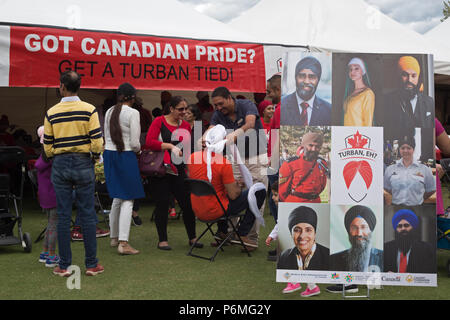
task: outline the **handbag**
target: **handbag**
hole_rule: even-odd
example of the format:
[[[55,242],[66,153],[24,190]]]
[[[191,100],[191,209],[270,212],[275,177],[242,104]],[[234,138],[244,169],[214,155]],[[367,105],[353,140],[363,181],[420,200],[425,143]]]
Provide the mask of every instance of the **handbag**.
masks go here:
[[[142,175],[146,176],[155,177],[163,177],[166,173],[166,169],[164,163],[164,150],[160,151],[155,151],[147,149],[148,150],[143,150],[140,156],[138,161],[139,169]]]

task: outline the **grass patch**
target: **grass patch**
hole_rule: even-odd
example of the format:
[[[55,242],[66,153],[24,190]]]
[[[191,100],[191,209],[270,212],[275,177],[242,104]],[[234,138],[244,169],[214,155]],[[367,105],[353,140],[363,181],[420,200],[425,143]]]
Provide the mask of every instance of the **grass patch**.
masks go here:
[[[214,263],[185,255],[189,249],[187,236],[182,219],[169,221],[168,230],[169,244],[173,247],[172,251],[167,252],[156,249],[157,241],[156,227],[150,220],[153,209],[152,203],[142,203],[140,214],[144,225],[137,227],[131,226],[130,244],[142,252],[135,256],[120,256],[115,249],[109,246],[109,238],[98,238],[98,255],[100,263],[105,267],[105,272],[95,277],[84,276],[84,248],[82,242],[72,242],[73,264],[81,267],[81,290],[69,290],[66,286],[66,279],[55,276],[51,273],[51,269],[38,262],[38,257],[42,247],[42,242],[33,245],[32,253],[26,254],[20,246],[0,246],[0,276],[2,289],[0,293],[0,300],[11,299],[28,300],[34,299],[57,300],[61,299],[86,300],[106,299],[135,300],[151,299],[156,300],[230,300],[302,300],[299,294],[282,295],[281,291],[286,284],[275,282],[275,263],[266,260],[268,248],[264,245],[264,240],[273,228],[274,222],[267,209],[265,214],[266,226],[261,228],[260,241],[260,248],[254,252],[250,258],[236,246],[224,247],[225,251],[219,253]],[[399,299],[429,299],[436,300],[450,298],[450,278],[446,275],[445,264],[450,257],[450,251],[438,250],[438,288],[400,287],[384,286],[382,290],[371,290],[370,295],[372,300]],[[30,232],[34,241],[47,222],[45,215],[38,206],[35,199],[29,199],[25,203],[23,228],[25,232]],[[323,293],[311,300],[342,299],[341,294],[333,294],[325,292],[326,284],[320,284]],[[201,254],[206,255],[212,254],[215,249],[208,245],[214,239],[209,235],[204,237],[205,248],[200,250]],[[197,222],[197,235],[203,230],[204,224]],[[365,292],[365,288],[360,285],[360,292]]]

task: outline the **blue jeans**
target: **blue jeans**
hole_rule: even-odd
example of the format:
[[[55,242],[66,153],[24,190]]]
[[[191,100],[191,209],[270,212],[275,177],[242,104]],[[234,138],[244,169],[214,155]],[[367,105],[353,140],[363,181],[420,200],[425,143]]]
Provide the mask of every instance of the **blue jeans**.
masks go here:
[[[250,231],[255,221],[255,216],[251,211],[249,207],[248,200],[248,195],[249,189],[242,191],[240,195],[236,199],[228,201],[229,203],[226,214],[228,216],[233,216],[238,214],[245,210],[245,214],[238,229],[238,234],[241,236],[246,236]],[[266,194],[266,190],[261,190],[255,193],[258,208],[260,209],[265,200]],[[226,234],[227,232],[227,223],[224,221],[218,221],[218,230]]]
[[[97,266],[97,262],[96,219],[97,219],[94,206],[95,177],[93,164],[89,155],[87,154],[65,153],[67,154],[55,155],[53,162],[51,179],[56,193],[58,216],[58,227],[57,225],[59,254],[60,258],[59,267],[66,270],[72,263],[71,241],[70,228],[72,212],[72,192],[75,190],[77,213],[80,219],[83,232],[83,238],[85,250],[85,264],[86,268],[92,268]]]
[[[81,227],[81,220],[78,214],[76,214],[75,222],[74,223],[74,227]],[[73,190],[72,197],[73,204],[77,205],[76,204],[76,194],[75,190]],[[96,220],[96,224],[98,224],[98,217],[99,216],[95,215]],[[94,206],[94,210],[95,212],[95,208]]]

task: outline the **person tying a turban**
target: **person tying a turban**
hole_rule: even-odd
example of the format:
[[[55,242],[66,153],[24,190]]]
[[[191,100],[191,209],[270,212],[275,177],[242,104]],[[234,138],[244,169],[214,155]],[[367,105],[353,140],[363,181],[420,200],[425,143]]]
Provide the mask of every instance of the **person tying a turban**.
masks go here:
[[[394,240],[387,242],[384,248],[384,272],[409,273],[436,273],[436,260],[435,256],[436,248],[425,242],[420,239],[421,234],[420,229],[421,224],[419,218],[413,210],[409,208],[403,208],[395,212],[392,218],[392,227],[394,231]]]
[[[282,99],[281,104],[283,111],[281,114],[281,125],[302,125],[306,126],[331,125],[331,104],[316,95],[317,88],[322,75],[322,67],[320,62],[313,56],[307,56],[299,61],[295,68],[295,80],[296,90]]]
[[[198,219],[210,221],[225,215],[233,216],[245,211],[245,215],[241,222],[237,231],[244,243],[248,251],[254,251],[258,246],[257,241],[249,238],[248,235],[255,221],[255,216],[252,210],[252,205],[249,199],[250,190],[246,189],[241,191],[241,187],[234,178],[231,162],[222,155],[227,142],[226,137],[227,132],[223,126],[219,124],[208,130],[205,137],[205,149],[191,154],[188,162],[189,178],[194,179],[203,180],[211,183],[216,192],[218,198],[226,211],[225,214],[215,195],[197,196],[191,193],[191,199],[192,209]],[[232,238],[228,234],[226,221],[218,221],[218,230],[214,237],[219,243],[226,240],[228,241]],[[263,189],[255,192],[256,203],[257,209],[261,208],[266,197],[266,191]],[[250,172],[241,175],[247,176],[251,179]]]

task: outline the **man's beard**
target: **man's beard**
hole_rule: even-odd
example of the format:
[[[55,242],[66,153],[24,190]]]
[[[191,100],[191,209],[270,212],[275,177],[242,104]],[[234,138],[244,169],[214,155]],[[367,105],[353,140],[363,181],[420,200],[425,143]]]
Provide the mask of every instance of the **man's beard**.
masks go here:
[[[298,85],[296,91],[300,98],[301,98],[306,101],[311,99],[313,96],[316,90],[316,88],[315,86],[311,84],[306,84],[302,83]],[[312,89],[309,91],[304,89],[308,87]]]
[[[403,86],[401,90],[401,94],[404,99],[408,100],[412,100],[417,94],[418,90],[417,91],[417,86],[410,82],[405,82],[407,83],[403,83]],[[407,88],[407,86],[408,84],[414,86],[411,88]]]
[[[304,160],[309,161],[314,161],[318,159],[319,153],[320,152],[308,151],[305,150],[304,153],[304,157],[303,155]]]
[[[403,253],[406,254],[410,249],[414,241],[415,242],[418,238],[417,233],[414,229],[409,232],[405,231],[400,233],[396,231],[395,234],[395,241],[399,250]]]
[[[366,262],[370,260],[371,242],[372,237],[371,233],[367,237],[359,236],[353,236],[349,235],[349,240],[352,246],[348,253],[347,259],[347,264],[349,268],[349,271],[363,272],[366,266]],[[364,239],[361,241],[357,239]]]

